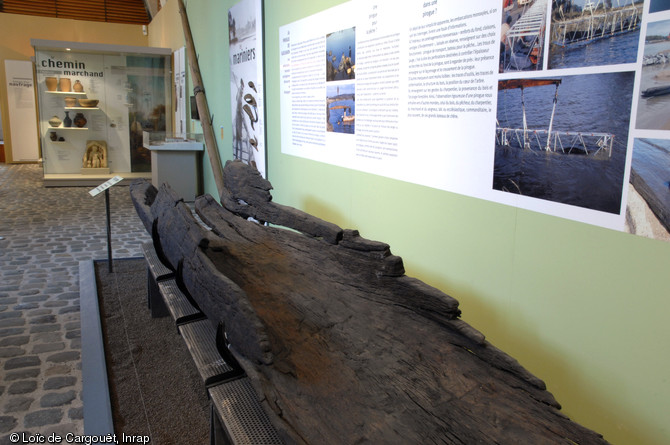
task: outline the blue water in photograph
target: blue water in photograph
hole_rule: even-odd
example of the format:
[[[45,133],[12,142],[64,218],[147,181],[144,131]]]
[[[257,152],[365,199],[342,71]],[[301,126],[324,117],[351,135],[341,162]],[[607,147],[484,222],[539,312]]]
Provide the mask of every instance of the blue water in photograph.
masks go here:
[[[573,76],[564,76],[558,90],[558,98],[552,131],[593,132],[614,133],[614,142],[611,157],[547,152],[534,149],[524,149],[515,144],[508,146],[495,145],[493,189],[615,214],[620,213],[634,77],[634,72],[621,73],[596,74]],[[556,87],[552,85],[524,88],[524,97],[529,129],[548,129]],[[523,128],[523,123],[520,88],[498,91],[497,117],[500,127]]]
[[[670,0],[651,0],[650,3],[649,12],[652,13],[663,11],[670,9]]]
[[[549,69],[569,68],[595,66],[629,63],[635,63],[637,60],[637,53],[639,42],[639,30],[630,32],[581,44],[573,44],[563,47],[552,45],[550,53],[549,64]]]
[[[326,55],[327,61],[334,71],[332,75],[327,75],[327,80],[342,80],[354,78],[354,72],[351,68],[355,66],[356,61],[355,34],[355,28],[349,28],[326,35]]]

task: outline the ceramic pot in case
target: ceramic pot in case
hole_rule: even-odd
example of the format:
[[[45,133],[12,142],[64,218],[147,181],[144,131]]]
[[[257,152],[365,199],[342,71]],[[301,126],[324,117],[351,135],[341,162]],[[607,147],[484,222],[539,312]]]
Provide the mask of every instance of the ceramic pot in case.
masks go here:
[[[63,100],[65,101],[65,106],[68,107],[75,107],[77,99],[74,97],[67,97]]]
[[[69,78],[61,78],[60,81],[60,90],[63,92],[70,92],[71,90],[71,79]]]
[[[58,127],[60,126],[62,122],[61,119],[56,116],[54,116],[48,120],[49,125],[52,127]]]
[[[72,88],[74,92],[82,92],[84,91],[84,87],[83,86],[79,80],[76,80]]]
[[[56,91],[58,86],[58,81],[56,77],[46,77],[45,80],[46,85],[48,91]]]
[[[82,113],[77,113],[75,116],[73,121],[74,125],[80,128],[84,127],[86,125],[87,121],[85,117]]]
[[[66,116],[63,121],[63,126],[66,127],[71,127],[73,122],[71,118],[69,116],[69,111],[65,111],[66,115]]]

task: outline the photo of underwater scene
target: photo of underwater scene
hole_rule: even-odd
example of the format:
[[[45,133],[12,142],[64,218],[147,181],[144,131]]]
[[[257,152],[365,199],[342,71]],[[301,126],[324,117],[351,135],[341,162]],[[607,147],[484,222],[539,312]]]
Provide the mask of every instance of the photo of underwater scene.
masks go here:
[[[634,79],[634,72],[620,72],[535,79],[514,79],[499,81],[494,167],[493,189],[575,206],[616,214],[620,215]]]
[[[355,133],[355,84],[352,82],[348,83],[343,83],[331,84],[327,86],[327,108],[326,112],[327,118],[327,131],[331,132],[353,134]]]
[[[355,27],[346,29],[326,35],[326,81],[349,80],[355,78],[355,62],[356,58],[355,47]]]

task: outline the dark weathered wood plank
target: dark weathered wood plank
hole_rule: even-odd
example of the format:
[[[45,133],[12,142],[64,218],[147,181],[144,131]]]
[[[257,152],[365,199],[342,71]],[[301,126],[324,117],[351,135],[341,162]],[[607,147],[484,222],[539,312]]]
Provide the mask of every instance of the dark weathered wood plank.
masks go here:
[[[564,443],[597,444],[606,443],[601,436],[567,419],[542,381],[523,368],[518,362],[489,343],[482,334],[458,318],[460,314],[457,300],[403,273],[402,260],[392,254],[387,244],[364,239],[355,231],[345,230],[334,240],[246,221],[245,212],[220,206],[210,195],[196,199],[196,211],[212,231],[205,230],[170,190],[161,188],[150,209],[164,254],[177,266],[190,293],[211,322],[225,324],[232,350],[251,379],[274,424],[287,442],[316,444],[331,443]],[[254,194],[264,197],[270,183],[257,186],[259,179],[235,164],[235,176],[251,190],[233,193],[260,208],[271,201],[249,198]]]

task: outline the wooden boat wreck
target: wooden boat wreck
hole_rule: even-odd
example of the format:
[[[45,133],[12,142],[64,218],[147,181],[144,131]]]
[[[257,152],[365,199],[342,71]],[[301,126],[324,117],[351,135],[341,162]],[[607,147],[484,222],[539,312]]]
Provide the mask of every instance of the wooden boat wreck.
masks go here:
[[[446,443],[450,444],[501,443],[566,444],[607,444],[600,435],[568,419],[543,382],[485,339],[484,335],[461,320],[457,300],[405,274],[401,258],[392,254],[387,244],[362,238],[355,230],[346,230],[293,208],[272,202],[271,184],[247,165],[235,160],[226,164],[221,205],[210,195],[199,196],[194,206],[198,216],[165,184],[158,190],[144,179],[132,184],[131,193],[136,209],[154,241],[157,252],[178,275],[183,286],[214,326],[224,329],[229,348],[252,381],[259,399],[286,443],[307,444],[401,443],[406,444]]]

